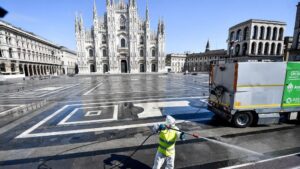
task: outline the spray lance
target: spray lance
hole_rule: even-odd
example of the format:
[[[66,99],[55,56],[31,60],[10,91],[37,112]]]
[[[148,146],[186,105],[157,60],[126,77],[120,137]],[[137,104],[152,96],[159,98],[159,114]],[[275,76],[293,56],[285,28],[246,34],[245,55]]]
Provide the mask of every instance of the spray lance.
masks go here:
[[[193,137],[196,138],[200,138],[200,136],[198,134],[186,132],[178,129],[175,129],[171,127],[166,126],[166,128],[172,130],[180,132]]]

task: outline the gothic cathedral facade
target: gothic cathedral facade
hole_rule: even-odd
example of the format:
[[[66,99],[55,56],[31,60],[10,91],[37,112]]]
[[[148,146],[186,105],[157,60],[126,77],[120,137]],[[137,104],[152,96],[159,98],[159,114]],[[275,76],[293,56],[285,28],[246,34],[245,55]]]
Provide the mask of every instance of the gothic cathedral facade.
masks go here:
[[[86,29],[84,26],[82,16],[76,15],[75,23],[75,27],[79,74],[87,74],[94,73],[101,74],[109,72],[110,73],[131,73],[154,72],[165,72],[165,25],[163,21],[159,20],[157,32],[150,30],[150,22],[148,6],[147,6],[145,19],[141,19],[138,14],[136,0],[129,0],[128,5],[122,0],[117,3],[112,0],[106,0],[106,12],[103,17],[98,17],[96,5],[94,1],[93,14],[93,25],[91,29]]]

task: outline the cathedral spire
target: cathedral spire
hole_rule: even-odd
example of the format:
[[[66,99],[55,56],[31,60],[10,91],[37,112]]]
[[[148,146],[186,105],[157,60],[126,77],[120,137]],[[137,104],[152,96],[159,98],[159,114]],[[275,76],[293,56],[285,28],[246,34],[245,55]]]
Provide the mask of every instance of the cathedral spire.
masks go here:
[[[111,6],[111,0],[106,0],[106,4],[107,6]]]
[[[78,30],[78,15],[76,11],[75,16],[75,32],[79,31]]]
[[[93,18],[96,19],[98,18],[97,9],[96,4],[96,0],[94,0],[93,13]]]
[[[129,0],[129,6],[135,8],[136,6],[136,1],[134,0]]]
[[[164,35],[165,29],[164,17],[161,22],[161,34]]]
[[[157,34],[159,35],[161,31],[161,19],[159,17],[158,25]]]
[[[206,46],[206,48],[205,52],[211,51],[210,50],[210,43],[208,39]]]
[[[119,7],[120,9],[124,9],[125,8],[125,4],[124,0],[119,0]]]
[[[79,16],[78,29],[80,33],[84,28],[83,23],[83,18],[81,13],[80,12]]]
[[[146,21],[149,21],[149,13],[148,4],[148,0],[147,0],[146,5]]]

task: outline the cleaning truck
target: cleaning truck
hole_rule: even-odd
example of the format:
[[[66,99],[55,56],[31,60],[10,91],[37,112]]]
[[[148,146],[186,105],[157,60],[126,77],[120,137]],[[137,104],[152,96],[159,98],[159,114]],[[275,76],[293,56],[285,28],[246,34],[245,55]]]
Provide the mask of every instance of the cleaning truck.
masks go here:
[[[210,70],[209,85],[210,95],[209,93],[208,108],[209,110],[231,123],[236,127],[243,128],[252,125],[264,125],[278,123],[280,119],[285,118],[289,120],[300,120],[300,62],[239,62],[235,63],[228,63],[212,65]]]

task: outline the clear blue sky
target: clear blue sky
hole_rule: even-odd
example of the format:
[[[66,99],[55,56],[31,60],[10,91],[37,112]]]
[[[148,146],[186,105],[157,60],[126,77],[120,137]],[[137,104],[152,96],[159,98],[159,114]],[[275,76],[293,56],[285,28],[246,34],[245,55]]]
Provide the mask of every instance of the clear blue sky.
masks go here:
[[[186,51],[197,52],[203,51],[207,40],[209,39],[211,43],[211,49],[226,48],[226,41],[229,27],[242,21],[250,19],[265,19],[283,21],[287,23],[285,36],[290,36],[293,34],[294,22],[298,0],[149,0],[149,5],[151,24],[152,29],[157,29],[157,24],[160,17],[164,18],[166,25],[166,31],[167,35],[166,42],[166,52],[182,52]],[[74,23],[75,11],[82,12],[84,20],[85,26],[91,27],[92,23],[92,14],[93,0],[0,0],[0,5],[9,11],[8,15],[3,19],[14,25],[41,36],[54,42],[72,49],[76,49],[75,42]],[[140,16],[144,19],[145,13],[146,0],[137,0]],[[105,11],[105,0],[96,0],[99,15],[103,15]]]

